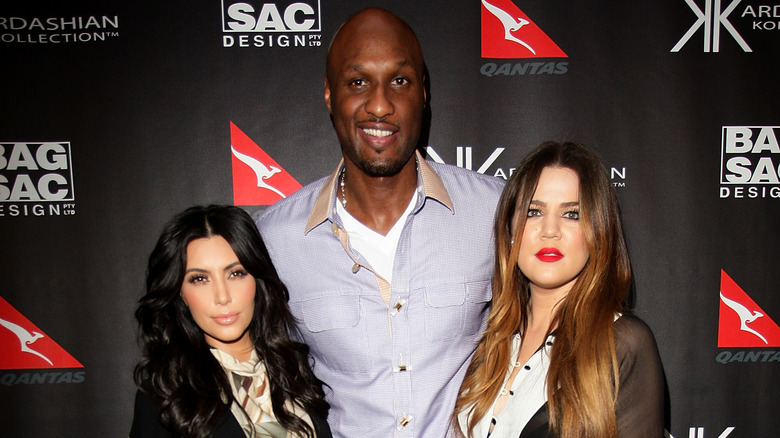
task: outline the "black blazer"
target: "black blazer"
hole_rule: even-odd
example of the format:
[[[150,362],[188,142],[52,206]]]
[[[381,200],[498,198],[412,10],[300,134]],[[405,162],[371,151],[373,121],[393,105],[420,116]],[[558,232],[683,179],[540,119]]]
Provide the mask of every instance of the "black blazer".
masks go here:
[[[171,433],[164,428],[160,421],[159,412],[156,405],[150,396],[139,390],[136,393],[134,415],[130,433],[130,438],[172,438]],[[228,409],[220,420],[219,425],[210,437],[213,438],[246,438],[238,422]],[[311,419],[315,429],[317,438],[332,438],[331,432],[326,420],[318,416],[310,414]]]

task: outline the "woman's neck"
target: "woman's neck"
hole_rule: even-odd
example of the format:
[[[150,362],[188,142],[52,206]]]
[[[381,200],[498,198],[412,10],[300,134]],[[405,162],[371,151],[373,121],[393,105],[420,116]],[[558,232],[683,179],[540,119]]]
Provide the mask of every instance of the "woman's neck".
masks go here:
[[[206,337],[206,343],[213,347],[218,349],[242,362],[249,360],[251,358],[251,354],[254,349],[254,345],[248,333],[244,333],[244,335],[239,339],[233,342],[226,343],[217,341],[212,338]]]
[[[242,362],[248,361],[251,357],[251,354],[254,348],[252,344],[250,346],[232,351],[227,351],[227,353],[231,355],[237,359]]]
[[[563,291],[557,291],[549,293],[535,293],[532,288],[529,304],[529,308],[527,329],[533,331],[547,331],[555,328],[550,326],[558,309],[559,304],[566,296],[569,290]]]

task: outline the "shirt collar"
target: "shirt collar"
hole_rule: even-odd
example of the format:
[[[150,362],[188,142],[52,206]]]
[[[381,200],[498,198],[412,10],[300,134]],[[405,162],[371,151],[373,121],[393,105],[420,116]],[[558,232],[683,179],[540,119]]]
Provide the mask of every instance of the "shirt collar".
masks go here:
[[[316,199],[305,228],[305,234],[320,224],[327,220],[333,221],[333,206],[337,199],[336,192],[338,177],[344,163],[343,157],[334,172],[326,179]],[[446,206],[454,215],[455,211],[449,195],[441,179],[431,165],[425,161],[420,152],[416,151],[416,158],[418,165],[418,182],[417,191],[425,194],[424,198],[431,198]],[[417,204],[414,209],[415,214],[422,207],[424,199],[418,199]]]

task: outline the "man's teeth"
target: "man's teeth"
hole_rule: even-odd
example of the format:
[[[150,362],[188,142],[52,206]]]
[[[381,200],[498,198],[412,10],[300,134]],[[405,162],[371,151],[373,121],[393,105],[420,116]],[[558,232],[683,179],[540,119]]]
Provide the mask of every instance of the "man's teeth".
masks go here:
[[[371,136],[380,137],[386,137],[392,135],[392,131],[379,129],[370,129],[366,128],[362,130],[367,134]]]

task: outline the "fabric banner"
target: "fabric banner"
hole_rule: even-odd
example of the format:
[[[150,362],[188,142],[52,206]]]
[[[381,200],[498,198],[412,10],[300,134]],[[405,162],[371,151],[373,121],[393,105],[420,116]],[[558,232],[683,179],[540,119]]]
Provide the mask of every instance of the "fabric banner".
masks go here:
[[[668,436],[696,438],[775,437],[780,424],[774,410],[780,403],[780,276],[776,254],[780,238],[780,90],[777,80],[780,45],[780,4],[775,0],[666,0],[658,2],[573,2],[557,0],[490,0],[409,2],[212,0],[196,2],[11,0],[0,5],[0,274],[0,434],[4,437],[127,436],[135,388],[131,373],[140,353],[133,313],[143,290],[146,260],[166,220],[191,204],[238,204],[253,214],[333,170],[341,155],[323,98],[324,57],[336,27],[353,12],[370,5],[386,7],[406,20],[419,35],[429,76],[430,118],[425,131],[426,158],[506,179],[529,150],[544,140],[573,140],[594,148],[607,164],[620,201],[635,277],[635,312],[653,328],[660,350],[668,391]]]

